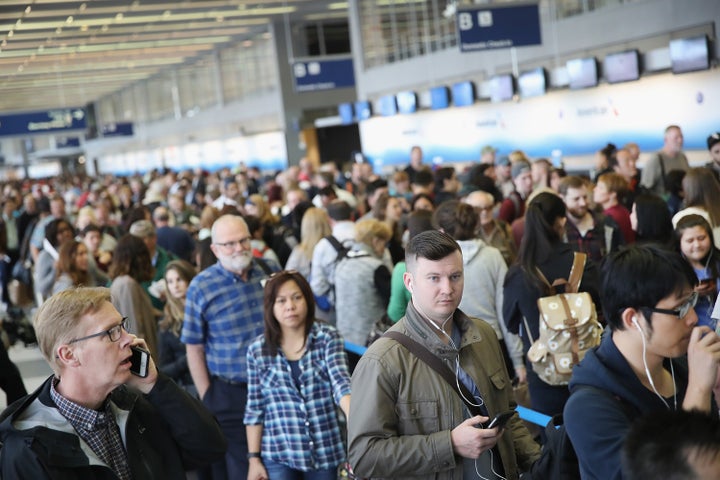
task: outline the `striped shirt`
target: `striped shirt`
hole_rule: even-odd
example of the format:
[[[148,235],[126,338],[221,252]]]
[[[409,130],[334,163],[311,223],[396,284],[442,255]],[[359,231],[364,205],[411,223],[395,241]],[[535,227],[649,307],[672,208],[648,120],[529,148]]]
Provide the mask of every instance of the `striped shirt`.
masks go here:
[[[265,343],[263,335],[250,344],[247,354],[249,379],[248,386],[248,398],[244,418],[245,425],[262,425],[262,457],[297,470],[308,471],[337,467],[346,457],[338,424],[335,404],[339,404],[341,397],[350,394],[350,379],[342,340],[335,328],[326,324],[315,323],[309,334],[306,351],[299,361],[300,372],[299,387],[295,383],[288,360],[280,349],[274,357],[262,349]]]
[[[103,462],[122,480],[130,480],[132,477],[127,456],[109,399],[105,401],[101,410],[95,410],[84,407],[67,399],[57,392],[55,385],[60,381],[56,379],[51,383],[50,394],[52,399],[61,415],[66,418],[80,436],[90,447],[97,456]]]
[[[187,290],[185,313],[181,337],[181,341],[186,344],[204,344],[207,367],[211,376],[217,376],[236,382],[247,382],[246,363],[246,351],[248,346],[263,330],[263,286],[261,281],[268,276],[254,262],[248,273],[248,280],[244,281],[241,277],[227,270],[219,262],[199,273],[191,282]],[[276,264],[267,261],[273,270],[277,269]]]

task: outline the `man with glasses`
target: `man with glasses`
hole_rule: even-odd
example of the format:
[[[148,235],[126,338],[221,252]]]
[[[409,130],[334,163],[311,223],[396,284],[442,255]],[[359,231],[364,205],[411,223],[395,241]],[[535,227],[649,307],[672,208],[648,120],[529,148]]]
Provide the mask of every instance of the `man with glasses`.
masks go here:
[[[245,479],[248,471],[247,442],[243,420],[247,394],[246,350],[249,344],[263,332],[263,281],[268,276],[265,269],[279,270],[275,264],[267,261],[264,267],[253,260],[248,227],[240,216],[224,215],[213,224],[211,248],[218,260],[216,264],[200,272],[191,282],[188,288],[181,341],[186,344],[188,364],[193,381],[204,404],[217,418],[228,440],[228,451],[224,461],[213,465],[213,479]]]
[[[713,388],[716,382],[720,357],[720,339],[710,328],[697,326],[697,316],[693,308],[697,300],[697,294],[693,289],[697,280],[692,268],[678,253],[648,245],[630,247],[608,256],[604,264],[602,274],[601,300],[606,322],[610,325],[599,346],[588,352],[580,364],[575,367],[569,386],[571,395],[564,409],[565,427],[577,454],[582,478],[621,479],[621,453],[624,440],[634,420],[655,411],[697,410],[717,417],[717,407],[713,401]]]
[[[125,321],[111,303],[109,290],[105,288],[79,288],[64,291],[48,299],[39,309],[34,323],[40,349],[55,373],[35,392],[14,403],[3,413],[0,434],[3,447],[0,456],[0,477],[8,479],[99,478],[185,478],[185,472],[205,465],[222,457],[226,449],[226,442],[219,427],[207,410],[165,375],[159,373],[151,357],[148,363],[148,375],[142,378],[131,373],[132,346],[148,349],[145,341],[126,332]]]

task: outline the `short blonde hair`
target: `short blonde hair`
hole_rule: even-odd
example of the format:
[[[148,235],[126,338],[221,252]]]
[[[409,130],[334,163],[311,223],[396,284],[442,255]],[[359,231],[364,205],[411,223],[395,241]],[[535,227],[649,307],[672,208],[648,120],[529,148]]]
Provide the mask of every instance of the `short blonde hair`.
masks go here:
[[[106,288],[95,288],[81,287],[68,289],[54,295],[42,304],[36,314],[33,323],[39,347],[46,360],[57,376],[60,372],[60,366],[56,359],[56,351],[59,346],[69,342],[78,335],[78,326],[82,317],[100,310],[105,304],[111,302],[110,290]]]
[[[392,230],[388,225],[381,221],[374,219],[367,219],[356,222],[355,226],[355,241],[369,245],[372,240],[376,238],[380,238],[387,242],[392,238]]]

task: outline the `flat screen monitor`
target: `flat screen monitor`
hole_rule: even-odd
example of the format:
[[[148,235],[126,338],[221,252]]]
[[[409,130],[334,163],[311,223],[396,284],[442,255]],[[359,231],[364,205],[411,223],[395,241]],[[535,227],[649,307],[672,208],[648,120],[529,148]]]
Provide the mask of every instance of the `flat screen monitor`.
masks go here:
[[[500,102],[512,100],[516,92],[515,80],[512,74],[503,74],[491,78],[490,83],[490,97],[492,102]]]
[[[438,86],[430,89],[431,106],[430,108],[434,110],[448,108],[450,99],[450,95],[449,88],[445,86]]]
[[[640,76],[640,63],[638,50],[629,50],[631,51],[620,52],[607,55],[604,60],[603,67],[604,76],[609,84],[638,80]]]
[[[417,110],[417,106],[418,102],[417,95],[412,91],[406,91],[402,92],[399,92],[396,97],[398,112],[402,114],[406,114],[415,113]]]
[[[593,56],[588,58],[584,58],[574,59],[567,61],[566,65],[569,81],[569,85],[571,89],[579,89],[593,87],[597,86],[598,82],[598,74],[597,61]]]
[[[392,116],[398,113],[396,100],[394,95],[387,95],[379,98],[379,112],[381,116]]]
[[[547,76],[544,68],[537,68],[532,70],[526,71],[520,74],[518,78],[518,87],[520,96],[525,98],[543,95],[546,93],[547,83]]]
[[[672,69],[672,73],[682,73],[709,69],[710,64],[709,53],[709,43],[706,35],[701,36],[671,40],[669,47]]]
[[[352,124],[354,120],[353,109],[353,103],[341,103],[338,107],[338,113],[341,119],[342,124],[347,125]]]
[[[476,96],[474,83],[470,81],[466,81],[453,84],[452,91],[453,105],[458,107],[465,106],[469,106],[474,103]]]
[[[355,111],[355,115],[358,121],[370,119],[372,115],[372,109],[370,101],[358,101],[354,103]]]

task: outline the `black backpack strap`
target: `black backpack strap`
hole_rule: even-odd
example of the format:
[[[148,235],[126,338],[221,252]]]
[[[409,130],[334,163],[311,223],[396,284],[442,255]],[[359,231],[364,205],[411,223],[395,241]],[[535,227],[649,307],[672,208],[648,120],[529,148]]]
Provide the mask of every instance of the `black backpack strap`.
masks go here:
[[[260,267],[267,276],[271,276],[275,273],[270,267],[264,259],[259,257],[254,257],[253,261],[254,260],[256,264]]]
[[[474,397],[463,383],[458,381],[453,373],[438,357],[434,355],[425,347],[408,336],[396,331],[388,331],[382,336],[390,338],[396,341],[438,373],[453,389],[458,394],[473,416],[481,415],[486,416],[479,407],[466,400]]]
[[[330,243],[334,248],[338,254],[339,254],[345,250],[345,248],[336,237],[332,236],[334,235],[330,235],[326,237],[325,237]]]

